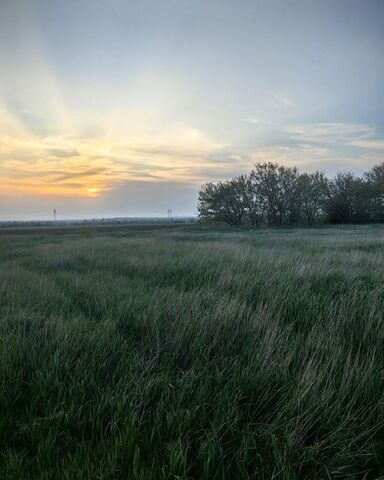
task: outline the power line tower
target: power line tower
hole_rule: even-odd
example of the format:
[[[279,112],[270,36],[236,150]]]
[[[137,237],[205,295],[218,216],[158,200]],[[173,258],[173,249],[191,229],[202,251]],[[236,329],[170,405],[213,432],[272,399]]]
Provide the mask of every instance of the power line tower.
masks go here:
[[[168,209],[168,221],[171,222],[173,221],[173,218],[172,209]]]
[[[53,210],[54,221],[56,224],[57,216],[57,212],[55,208]]]

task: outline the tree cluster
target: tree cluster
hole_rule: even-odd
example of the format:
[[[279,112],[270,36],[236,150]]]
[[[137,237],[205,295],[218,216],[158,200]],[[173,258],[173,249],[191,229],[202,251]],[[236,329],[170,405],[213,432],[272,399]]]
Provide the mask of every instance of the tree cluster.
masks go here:
[[[254,227],[262,225],[274,226],[293,225],[312,225],[320,223],[377,223],[384,222],[384,163],[377,165],[360,177],[350,173],[338,173],[335,177],[330,179],[320,172],[310,173],[302,173],[295,167],[286,167],[271,162],[256,164],[251,172],[223,182],[204,184],[199,194],[198,209],[199,217],[202,221],[224,222],[230,225],[241,225],[246,224]]]

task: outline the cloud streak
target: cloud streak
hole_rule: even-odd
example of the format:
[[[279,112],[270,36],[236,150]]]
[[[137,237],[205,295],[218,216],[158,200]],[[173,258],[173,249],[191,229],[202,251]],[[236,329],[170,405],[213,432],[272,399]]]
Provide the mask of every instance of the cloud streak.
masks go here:
[[[373,127],[361,124],[336,123],[296,124],[279,127],[273,126],[275,137],[268,143],[257,147],[241,149],[229,146],[208,136],[204,132],[186,125],[174,125],[168,128],[158,125],[157,129],[152,126],[149,132],[144,128],[140,133],[136,128],[135,137],[92,137],[68,135],[38,136],[32,134],[14,135],[0,134],[0,181],[3,186],[3,194],[16,195],[27,192],[37,195],[53,195],[83,197],[99,195],[117,188],[121,183],[134,181],[187,183],[198,185],[206,181],[226,179],[249,170],[255,162],[272,161],[284,164],[296,165],[304,169],[322,169],[330,172],[344,167],[360,170],[379,160],[380,153],[384,148],[384,140]]]
[[[333,123],[318,123],[302,124],[287,126],[285,130],[289,137],[296,140],[317,143],[330,144],[334,143],[347,144],[352,144],[357,141],[374,139],[379,135],[375,128],[367,125],[350,123],[335,122]]]
[[[225,150],[226,146],[214,140],[200,130],[181,124],[165,128],[161,125],[138,131],[137,127],[133,129],[134,135],[89,137],[82,135],[53,135],[39,136],[29,133],[14,135],[4,134],[0,135],[0,182],[4,185],[3,192],[18,194],[23,191],[41,195],[51,195],[86,196],[100,194],[114,188],[119,184],[134,180],[149,181],[200,182],[205,180],[202,174],[203,167],[215,165],[214,155]]]

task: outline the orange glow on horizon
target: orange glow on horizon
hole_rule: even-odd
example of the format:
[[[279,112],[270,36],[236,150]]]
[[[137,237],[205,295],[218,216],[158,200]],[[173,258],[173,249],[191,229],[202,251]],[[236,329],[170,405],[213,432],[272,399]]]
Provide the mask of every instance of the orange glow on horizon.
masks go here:
[[[17,129],[17,121],[9,115],[4,115],[0,120],[0,128],[6,133],[0,134],[0,182],[3,194],[8,196],[28,194],[42,196],[58,196],[95,198],[123,183],[130,182],[179,182],[200,183],[206,180],[201,172],[205,169],[215,165],[210,158],[211,154],[220,150],[225,146],[212,140],[203,132],[186,125],[170,125],[166,127],[160,122],[147,128],[145,125],[128,130],[111,132],[104,126],[103,130],[109,134],[87,135],[81,134],[82,128],[79,124],[79,134],[75,135],[64,130],[62,135],[54,134],[46,136],[38,135],[26,130],[21,124]],[[14,129],[10,128],[11,119]]]

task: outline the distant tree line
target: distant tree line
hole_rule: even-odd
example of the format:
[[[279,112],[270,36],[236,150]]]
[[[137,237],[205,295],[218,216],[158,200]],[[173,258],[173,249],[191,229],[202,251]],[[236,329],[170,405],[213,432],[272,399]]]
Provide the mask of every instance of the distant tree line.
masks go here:
[[[335,177],[330,179],[320,172],[310,173],[302,173],[295,167],[287,167],[268,162],[256,164],[251,172],[223,182],[203,184],[199,195],[198,208],[199,218],[203,221],[225,222],[230,225],[248,225],[255,227],[262,225],[275,226],[289,225],[293,226],[326,223],[340,224],[349,223],[377,223],[384,222],[384,163],[375,166],[360,177],[350,173],[338,173]]]

